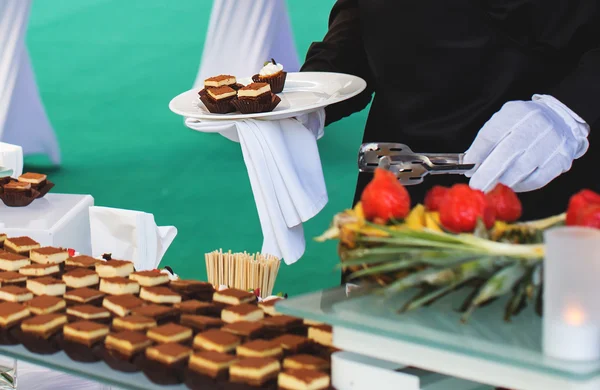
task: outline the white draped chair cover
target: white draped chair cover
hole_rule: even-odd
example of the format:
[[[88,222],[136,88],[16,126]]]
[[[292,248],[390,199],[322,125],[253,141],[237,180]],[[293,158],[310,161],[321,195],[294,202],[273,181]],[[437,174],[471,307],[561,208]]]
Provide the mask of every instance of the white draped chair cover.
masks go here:
[[[0,141],[21,146],[25,155],[32,154],[46,154],[54,164],[59,164],[61,159],[59,146],[53,128],[50,123],[40,97],[27,49],[25,43],[25,38],[30,8],[32,0],[0,0]]]
[[[251,76],[259,71],[265,62],[273,58],[284,66],[285,71],[294,72],[299,71],[300,65],[285,0],[214,0],[199,71],[195,82],[194,87],[200,86],[206,78],[221,74],[230,74],[240,77]]]

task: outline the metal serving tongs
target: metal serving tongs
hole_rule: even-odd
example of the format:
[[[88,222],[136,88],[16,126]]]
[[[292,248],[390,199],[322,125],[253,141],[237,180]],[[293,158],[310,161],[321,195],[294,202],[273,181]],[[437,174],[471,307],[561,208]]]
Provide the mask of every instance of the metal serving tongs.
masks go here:
[[[475,164],[463,164],[464,153],[415,153],[406,145],[398,143],[366,143],[360,146],[358,158],[359,172],[372,172],[379,167],[393,172],[398,178],[402,185],[414,185],[422,183],[425,177],[429,174],[435,175],[440,174],[464,174],[474,168]]]

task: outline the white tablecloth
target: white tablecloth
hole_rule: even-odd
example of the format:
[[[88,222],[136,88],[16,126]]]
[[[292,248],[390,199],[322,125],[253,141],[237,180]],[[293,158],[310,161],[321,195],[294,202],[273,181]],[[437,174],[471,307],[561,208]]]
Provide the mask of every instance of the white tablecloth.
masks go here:
[[[41,199],[37,199],[27,207],[7,207],[0,200],[0,232],[6,233],[9,237],[13,237],[26,235],[39,242],[44,246],[56,246],[72,248],[82,253],[91,254],[91,242],[89,216],[89,207],[94,205],[93,196],[87,195],[55,194],[51,192]]]

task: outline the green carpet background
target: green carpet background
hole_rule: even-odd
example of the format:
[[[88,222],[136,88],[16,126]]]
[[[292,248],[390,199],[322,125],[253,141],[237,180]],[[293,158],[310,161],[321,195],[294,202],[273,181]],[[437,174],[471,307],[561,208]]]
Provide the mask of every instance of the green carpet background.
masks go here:
[[[63,165],[55,170],[40,155],[26,158],[26,169],[48,171],[56,185],[54,192],[92,194],[97,205],[153,212],[159,225],[175,225],[180,232],[160,265],[170,265],[182,277],[205,278],[204,253],[217,249],[254,252],[261,250],[262,234],[246,170],[239,145],[217,135],[201,134],[185,128],[180,117],[170,112],[167,105],[172,97],[192,86],[199,65],[212,2],[202,0],[34,0],[27,39],[42,98],[59,139],[63,155]],[[334,243],[316,243],[311,239],[326,229],[335,213],[351,205],[357,172],[356,157],[366,117],[365,110],[329,127],[319,145],[330,201],[320,215],[305,224],[307,248],[304,258],[292,266],[282,265],[275,290],[293,295],[339,284],[336,249]],[[297,47],[302,59],[311,42],[322,38],[326,31],[328,16],[333,0],[287,1]]]

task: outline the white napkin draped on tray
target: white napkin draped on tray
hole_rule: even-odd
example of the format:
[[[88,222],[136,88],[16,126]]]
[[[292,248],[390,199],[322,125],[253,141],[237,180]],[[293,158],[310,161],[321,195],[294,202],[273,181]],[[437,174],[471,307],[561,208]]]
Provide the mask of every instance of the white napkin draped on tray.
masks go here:
[[[94,206],[89,209],[92,247],[92,256],[97,257],[105,253],[111,253],[113,258],[133,261],[136,271],[151,270],[157,268],[162,258],[177,234],[177,229],[173,226],[157,226],[153,214],[130,210]]]
[[[240,143],[257,208],[264,238],[262,252],[281,258],[288,264],[294,263],[303,255],[305,248],[305,240],[302,224],[318,214],[328,202],[328,198],[317,144],[317,140],[323,135],[325,112],[321,110],[298,117],[273,121],[262,120],[216,121],[201,121],[188,117],[185,123],[189,128],[202,132],[216,132],[235,142]]]

